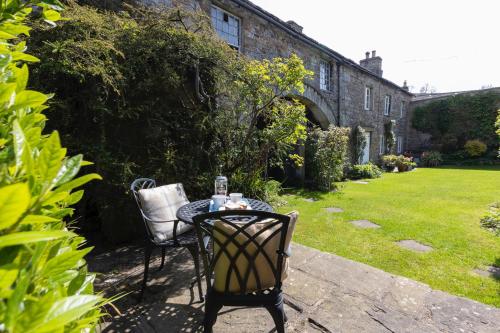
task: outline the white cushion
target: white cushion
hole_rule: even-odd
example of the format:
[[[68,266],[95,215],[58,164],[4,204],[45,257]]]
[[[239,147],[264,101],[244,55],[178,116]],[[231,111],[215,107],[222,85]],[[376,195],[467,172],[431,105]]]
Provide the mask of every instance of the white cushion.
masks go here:
[[[184,191],[182,184],[178,183],[149,189],[140,189],[138,193],[142,209],[145,215],[150,219],[159,222],[146,221],[155,240],[159,242],[172,239],[173,235],[174,221],[177,220],[176,213],[179,208],[189,202]],[[194,228],[193,226],[179,221],[177,228],[177,236]]]

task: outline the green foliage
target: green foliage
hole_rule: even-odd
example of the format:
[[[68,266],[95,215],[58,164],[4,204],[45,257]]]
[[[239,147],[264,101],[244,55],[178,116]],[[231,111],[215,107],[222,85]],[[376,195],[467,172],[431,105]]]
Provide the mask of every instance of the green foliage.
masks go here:
[[[386,155],[382,157],[383,166],[387,169],[385,170],[392,171],[396,166],[399,172],[404,172],[409,171],[417,165],[412,160],[412,158],[406,157],[402,155]]]
[[[353,146],[353,164],[360,163],[360,162],[362,158],[364,150],[367,144],[365,133],[366,133],[364,129],[360,126],[356,126],[352,132],[353,134],[353,140],[352,138]]]
[[[396,141],[396,136],[394,132],[395,124],[396,126],[395,120],[390,120],[390,121],[384,124],[384,136],[386,141],[385,152],[386,154],[390,154],[393,150],[394,145],[395,147]]]
[[[443,160],[441,153],[440,153],[436,151],[428,151],[421,154],[421,162],[423,166],[430,167],[436,167],[442,164]]]
[[[482,141],[478,140],[470,140],[468,141],[467,141],[464,147],[465,150],[470,157],[478,157],[483,155],[486,153],[487,147]]]
[[[174,10],[156,11],[145,8],[126,7],[121,13],[105,12],[72,3],[65,14],[71,19],[49,32],[39,28],[31,45],[36,55],[51,60],[35,67],[33,85],[56,92],[51,115],[52,125],[59,129],[70,150],[83,153],[95,162],[95,169],[107,180],[105,184],[96,184],[87,190],[90,195],[80,211],[95,229],[101,228],[112,242],[125,241],[140,234],[143,226],[129,217],[137,214],[128,192],[130,181],[139,176],[153,177],[160,183],[183,182],[191,200],[211,195],[213,179],[220,172],[228,176],[231,189],[261,199],[266,198],[264,172],[268,166],[281,166],[286,159],[301,160],[289,155],[296,142],[305,138],[305,109],[298,102],[284,98],[294,92],[303,90],[303,80],[311,75],[297,56],[269,61],[249,61],[229,47],[214,34],[208,18],[202,13]]]
[[[496,133],[498,137],[497,144],[498,142],[498,157],[500,157],[500,108],[497,112],[497,116],[495,124],[496,132]]]
[[[350,132],[349,128],[336,127],[332,125],[325,131],[318,128],[313,129],[309,136],[307,144],[307,148],[312,159],[310,167],[312,171],[310,175],[312,179],[314,187],[323,190],[330,190],[336,187],[334,182],[342,180],[344,176],[344,171],[347,161],[347,155]]]
[[[42,133],[46,122],[44,111],[51,96],[32,90],[27,90],[29,71],[26,63],[40,61],[27,53],[24,38],[28,36],[30,29],[26,21],[35,5],[43,9],[39,16],[52,26],[60,17],[61,4],[56,1],[13,1],[7,0],[0,5],[0,143],[0,331],[5,332],[93,332],[101,314],[99,307],[106,301],[100,296],[94,295],[93,288],[94,275],[87,272],[84,256],[91,250],[83,247],[85,240],[69,230],[65,221],[73,214],[72,206],[80,200],[84,191],[73,191],[91,180],[101,178],[96,174],[91,174],[74,179],[85,163],[80,155],[66,157],[66,149],[62,148],[58,132]]]
[[[382,171],[378,166],[371,163],[366,163],[368,164],[361,164],[353,165],[350,171],[349,172],[349,178],[354,179],[367,179],[380,178],[382,175]]]
[[[491,204],[489,209],[487,213],[484,214],[481,218],[480,222],[482,227],[492,231],[492,232],[496,233],[496,235],[500,236],[500,202],[495,202],[497,203]]]
[[[442,152],[451,153],[462,148],[468,140],[478,139],[485,143],[488,147],[494,149],[498,143],[495,133],[495,119],[497,115],[497,110],[500,104],[500,94],[495,92],[487,92],[471,95],[459,95],[432,102],[415,109],[412,120],[412,126],[416,129],[423,132],[431,134],[431,138],[434,148]]]

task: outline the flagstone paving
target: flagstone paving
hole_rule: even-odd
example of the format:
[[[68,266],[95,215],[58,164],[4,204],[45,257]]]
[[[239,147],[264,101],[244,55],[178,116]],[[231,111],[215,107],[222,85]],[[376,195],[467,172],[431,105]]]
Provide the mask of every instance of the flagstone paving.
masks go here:
[[[500,310],[471,300],[450,295],[440,291],[433,290],[427,285],[331,254],[324,253],[301,245],[294,244],[289,275],[284,287],[288,319],[287,332],[405,332],[418,333],[455,332],[498,333],[500,325]],[[169,251],[167,263],[162,271],[158,271],[160,256],[155,253],[149,285],[143,303],[138,303],[136,298],[143,272],[143,249],[136,246],[127,246],[88,257],[90,269],[102,273],[96,281],[96,289],[110,296],[119,293],[130,293],[115,303],[121,314],[109,307],[110,316],[105,318],[101,328],[102,332],[202,332],[200,324],[203,316],[203,305],[198,303],[193,281],[194,271],[189,254],[182,250]],[[222,308],[213,332],[273,332],[274,327],[270,316],[265,310],[252,309]]]
[[[337,207],[328,207],[324,209],[326,210],[326,211],[330,213],[341,213],[345,211],[341,208]]]
[[[364,229],[377,229],[381,227],[381,226],[372,222],[368,220],[357,220],[348,222],[355,226]]]
[[[434,249],[430,246],[428,246],[420,243],[414,240],[403,240],[396,243],[403,248],[418,252],[423,252],[423,253],[432,251]]]

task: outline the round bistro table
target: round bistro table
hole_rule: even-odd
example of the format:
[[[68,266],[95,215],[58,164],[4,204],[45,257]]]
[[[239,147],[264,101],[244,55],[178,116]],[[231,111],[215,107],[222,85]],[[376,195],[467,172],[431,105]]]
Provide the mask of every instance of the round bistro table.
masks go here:
[[[193,224],[193,218],[194,216],[209,212],[210,199],[201,200],[192,202],[185,205],[179,208],[176,214],[178,220],[189,224]],[[253,210],[273,212],[273,208],[268,204],[264,202],[258,200],[245,198]]]

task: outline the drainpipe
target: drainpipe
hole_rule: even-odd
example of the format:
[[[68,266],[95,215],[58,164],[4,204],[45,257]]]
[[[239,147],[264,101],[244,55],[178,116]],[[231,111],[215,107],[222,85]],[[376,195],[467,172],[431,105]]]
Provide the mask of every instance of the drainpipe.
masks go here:
[[[340,112],[341,114],[340,107],[340,101],[341,103],[340,93],[341,89],[340,88],[340,74],[341,66],[340,62],[337,62],[337,126],[341,127]]]

